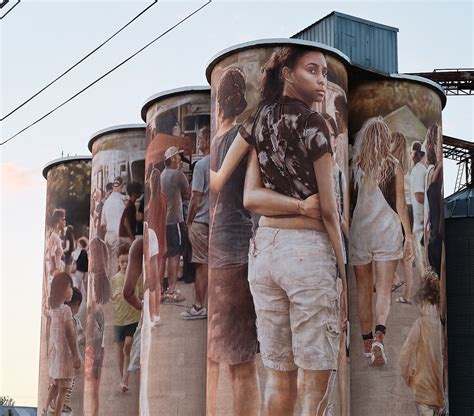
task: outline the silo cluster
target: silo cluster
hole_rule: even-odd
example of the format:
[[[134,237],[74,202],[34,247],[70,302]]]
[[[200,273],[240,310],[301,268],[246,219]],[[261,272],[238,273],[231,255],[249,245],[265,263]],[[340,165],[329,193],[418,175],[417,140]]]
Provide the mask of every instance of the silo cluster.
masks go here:
[[[52,162],[44,169],[48,184],[40,380],[40,410],[49,392],[68,390],[67,404],[78,415],[252,415],[265,414],[366,415],[382,411],[393,415],[440,414],[447,409],[446,284],[443,214],[442,109],[446,100],[440,86],[423,78],[366,70],[335,47],[307,40],[269,39],[232,46],[213,57],[205,71],[210,87],[187,87],[161,92],[147,99],[140,112],[145,124],[113,126],[95,133],[88,144],[93,158],[68,158]],[[83,327],[83,343],[71,349],[69,336],[58,335],[71,319]],[[56,276],[71,276],[71,285],[83,300],[75,313],[64,293],[69,283],[55,284]],[[78,268],[83,250],[88,256],[87,271]],[[51,305],[53,287],[59,291]],[[81,369],[75,372],[77,354]]]

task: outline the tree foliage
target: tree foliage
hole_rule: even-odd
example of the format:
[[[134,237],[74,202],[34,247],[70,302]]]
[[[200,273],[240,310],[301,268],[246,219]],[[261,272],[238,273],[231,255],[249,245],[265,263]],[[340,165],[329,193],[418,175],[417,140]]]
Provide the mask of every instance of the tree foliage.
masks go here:
[[[14,399],[10,397],[5,395],[1,395],[0,398],[0,405],[7,406],[14,406],[15,404],[15,403]]]

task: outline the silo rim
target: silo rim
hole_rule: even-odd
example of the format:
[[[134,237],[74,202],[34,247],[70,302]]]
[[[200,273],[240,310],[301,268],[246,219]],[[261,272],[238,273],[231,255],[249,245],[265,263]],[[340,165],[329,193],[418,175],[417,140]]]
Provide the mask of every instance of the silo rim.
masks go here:
[[[173,89],[166,90],[155,94],[149,97],[144,103],[141,110],[141,114],[142,120],[146,122],[146,114],[150,106],[154,104],[157,101],[172,97],[172,96],[184,94],[188,93],[188,94],[208,92],[210,93],[210,86],[188,86],[186,87],[181,87]]]
[[[349,57],[337,49],[322,43],[310,41],[292,39],[288,38],[271,38],[269,39],[262,39],[238,44],[227,48],[214,55],[208,63],[205,72],[207,81],[211,84],[211,77],[212,71],[218,62],[230,55],[244,50],[256,47],[292,45],[306,46],[309,47],[322,50],[342,60],[346,65],[351,65],[351,61]]]
[[[92,153],[92,147],[94,142],[100,137],[106,134],[113,133],[121,131],[130,130],[146,130],[146,124],[140,123],[136,124],[127,124],[111,126],[98,131],[92,135],[88,143],[88,148]]]
[[[91,161],[92,157],[89,155],[78,155],[80,156],[74,155],[76,156],[70,156],[58,158],[53,160],[49,162],[45,165],[44,166],[42,170],[42,174],[45,179],[47,179],[47,175],[49,171],[50,170],[55,166],[68,162],[73,161],[80,161],[82,160],[87,161]]]
[[[440,97],[442,102],[442,110],[445,107],[447,100],[446,94],[441,85],[430,79],[423,77],[419,76],[400,73],[392,73],[388,75],[391,78],[403,80],[410,81],[417,83],[424,84],[430,87],[436,91]]]

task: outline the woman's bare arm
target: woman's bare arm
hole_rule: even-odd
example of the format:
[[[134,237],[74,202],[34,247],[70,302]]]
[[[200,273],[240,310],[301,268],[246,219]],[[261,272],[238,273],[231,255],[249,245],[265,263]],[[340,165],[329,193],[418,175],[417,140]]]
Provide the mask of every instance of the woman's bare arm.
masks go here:
[[[241,160],[250,149],[251,145],[246,142],[240,134],[238,134],[231,145],[218,172],[211,170],[210,173],[210,188],[212,192],[220,192],[229,178],[235,170]]]
[[[249,210],[258,214],[266,216],[275,216],[293,214],[307,216],[314,219],[321,219],[319,208],[319,198],[318,194],[312,195],[305,200],[301,200],[281,194],[273,190],[265,188],[262,183],[260,171],[256,152],[252,150],[249,154],[246,172],[244,191],[244,207]]]
[[[407,206],[406,206],[404,186],[404,178],[402,170],[397,166],[396,173],[395,183],[396,197],[396,206],[397,212],[400,218],[405,235],[404,250],[404,257],[407,261],[413,257],[412,238],[412,231],[410,225]]]
[[[334,187],[333,162],[331,155],[327,153],[314,162],[313,164],[320,196],[320,203],[321,217],[327,231],[330,242],[335,252],[338,270],[345,286],[345,266],[342,236]]]
[[[126,276],[123,289],[123,295],[125,300],[137,310],[142,310],[142,302],[136,295],[135,290],[138,279],[142,272],[143,252],[143,238],[139,238],[134,240],[130,248],[129,255],[129,260],[126,272]]]

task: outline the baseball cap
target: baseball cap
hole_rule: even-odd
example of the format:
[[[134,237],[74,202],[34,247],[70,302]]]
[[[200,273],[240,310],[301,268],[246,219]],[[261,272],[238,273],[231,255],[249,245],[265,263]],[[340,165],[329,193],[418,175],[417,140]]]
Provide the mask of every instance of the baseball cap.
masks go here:
[[[164,155],[166,160],[172,157],[180,152],[178,148],[176,146],[172,146],[167,149],[166,150]]]

